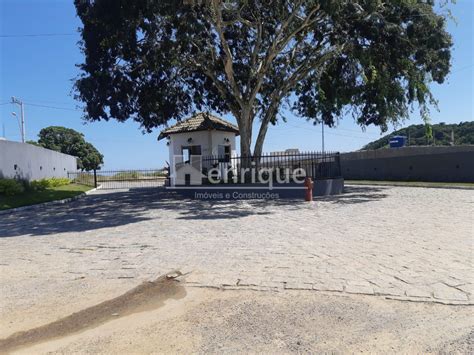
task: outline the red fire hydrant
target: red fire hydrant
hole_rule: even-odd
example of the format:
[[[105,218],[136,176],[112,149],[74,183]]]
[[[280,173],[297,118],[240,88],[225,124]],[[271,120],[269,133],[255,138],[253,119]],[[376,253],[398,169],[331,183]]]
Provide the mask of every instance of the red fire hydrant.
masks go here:
[[[306,177],[304,182],[305,188],[306,186],[305,197],[305,201],[313,201],[313,188],[314,184],[311,178],[312,177]]]

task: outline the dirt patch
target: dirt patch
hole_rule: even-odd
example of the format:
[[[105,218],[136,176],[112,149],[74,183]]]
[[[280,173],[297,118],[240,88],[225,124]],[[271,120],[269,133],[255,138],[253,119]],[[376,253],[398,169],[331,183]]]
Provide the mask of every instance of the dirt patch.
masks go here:
[[[63,337],[102,325],[108,321],[140,312],[156,309],[164,305],[164,301],[168,299],[178,299],[182,298],[187,294],[184,288],[175,280],[175,276],[181,275],[181,272],[174,272],[171,277],[166,275],[161,276],[153,281],[145,282],[125,293],[117,297],[80,311],[45,325],[25,331],[15,333],[7,338],[0,340],[0,352],[8,352],[25,346],[29,346],[57,338]]]
[[[183,353],[210,354],[233,353],[472,353],[472,338],[474,326],[472,307],[392,301],[370,296],[325,294],[320,292],[305,291],[260,292],[256,291],[223,290],[189,287],[184,298],[167,301],[164,306],[154,310],[133,314],[69,336],[45,342],[20,350],[20,354],[130,354]]]

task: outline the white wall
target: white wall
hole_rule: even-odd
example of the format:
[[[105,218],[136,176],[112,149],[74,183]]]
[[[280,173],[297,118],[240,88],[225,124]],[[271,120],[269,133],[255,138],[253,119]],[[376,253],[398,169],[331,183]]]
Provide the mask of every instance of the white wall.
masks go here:
[[[201,149],[202,155],[212,155],[211,144],[212,146],[211,139],[212,131],[198,131],[195,132],[171,134],[169,142],[170,143],[169,147],[170,155],[170,163],[172,160],[173,156],[182,154],[182,147],[187,146],[196,145],[200,145]],[[188,138],[192,138],[192,142],[188,142]]]
[[[0,178],[19,178],[29,180],[29,181],[53,177],[67,177],[67,171],[77,171],[77,166],[76,157],[64,154],[54,151],[29,144],[4,140],[0,140]]]
[[[230,132],[216,131],[212,131],[212,154],[210,155],[218,155],[218,145],[226,145],[230,144],[231,146],[231,151],[233,157],[235,154],[236,144],[235,139],[236,137],[234,133]],[[225,138],[229,139],[229,143],[225,142],[224,140]]]
[[[194,145],[201,145],[201,152],[202,156],[218,155],[218,145],[225,145],[229,144],[231,146],[231,150],[233,157],[235,154],[236,144],[235,140],[236,136],[235,134],[236,133],[212,130],[213,131],[198,131],[183,133],[171,134],[169,142],[169,151],[170,175],[173,181],[175,174],[173,163],[175,156],[182,156],[182,147]],[[188,142],[188,138],[192,138],[192,142]],[[226,137],[230,142],[225,142]]]

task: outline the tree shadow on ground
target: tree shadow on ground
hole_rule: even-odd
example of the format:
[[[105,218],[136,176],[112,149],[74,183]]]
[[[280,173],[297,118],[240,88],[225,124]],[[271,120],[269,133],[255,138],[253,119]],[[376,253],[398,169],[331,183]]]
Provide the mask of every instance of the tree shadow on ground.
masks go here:
[[[70,232],[82,232],[104,228],[116,227],[160,218],[195,219],[224,219],[239,218],[255,214],[265,214],[266,212],[258,209],[248,208],[233,201],[203,201],[187,199],[174,192],[160,188],[152,189],[137,189],[123,192],[113,192],[87,196],[81,199],[66,204],[50,205],[34,209],[18,211],[8,214],[0,215],[0,238],[33,235],[46,235]],[[165,212],[175,212],[171,216]]]
[[[276,208],[283,207],[287,210],[297,210],[306,202],[301,199],[286,199],[246,200],[231,200],[209,201],[199,201],[193,200],[193,205],[179,212],[180,216],[176,219],[187,220],[196,220],[229,219],[240,218],[252,215],[270,215],[274,213]]]
[[[344,193],[340,195],[327,196],[316,198],[320,201],[325,201],[337,204],[346,205],[365,203],[377,201],[388,197],[388,194],[383,192],[389,189],[389,187],[360,186],[344,186]]]
[[[182,197],[178,193],[160,188],[152,189],[139,189],[122,192],[115,192],[93,195],[65,204],[57,205],[51,205],[36,209],[19,211],[4,215],[0,215],[0,238],[32,235],[37,236],[71,232],[83,232],[105,228],[116,227],[161,218],[183,220],[225,220],[241,218],[253,215],[270,215],[281,207],[290,210],[297,210],[306,203],[301,199],[257,200],[234,201],[230,200],[213,201],[193,200]],[[341,195],[322,198],[318,200],[342,204],[348,204],[369,202],[386,197],[386,194],[380,193],[384,188],[374,187],[347,187],[345,193]]]
[[[0,237],[6,237],[28,235],[44,235],[68,232],[79,232],[140,222],[149,219],[144,214],[147,208],[147,195],[137,197],[135,193],[125,193],[114,193],[88,196],[65,204],[45,206],[30,210],[24,210],[5,215],[0,215]]]

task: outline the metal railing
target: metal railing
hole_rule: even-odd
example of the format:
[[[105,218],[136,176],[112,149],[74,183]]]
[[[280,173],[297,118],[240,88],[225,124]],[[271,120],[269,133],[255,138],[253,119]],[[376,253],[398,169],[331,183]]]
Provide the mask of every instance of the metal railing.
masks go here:
[[[304,152],[300,153],[273,153],[250,157],[234,155],[208,156],[190,156],[190,162],[175,162],[176,168],[190,163],[201,171],[204,177],[202,182],[207,183],[213,178],[218,178],[221,183],[248,183],[259,182],[254,180],[256,176],[264,180],[270,179],[274,182],[294,182],[296,177],[310,177],[314,180],[331,179],[341,177],[341,170],[339,152]],[[141,188],[163,186],[168,175],[167,171],[162,169],[142,169],[140,170],[100,170],[88,172],[68,172],[68,178],[76,183],[106,189],[120,189]]]
[[[110,170],[106,171],[100,170],[96,170],[89,172],[68,172],[68,178],[76,183],[96,187],[100,187],[104,189],[139,188],[163,186],[167,173],[161,169],[144,169],[140,170]]]
[[[297,174],[300,178],[302,174],[315,180],[324,179],[329,179],[341,177],[340,157],[338,152],[302,152],[300,153],[274,153],[251,157],[226,155],[218,156],[205,156],[201,157],[202,167],[202,173],[209,178],[209,174],[227,174],[226,182],[248,182],[251,174],[273,174],[274,180],[278,178],[282,179],[284,175],[289,175],[291,180]]]

